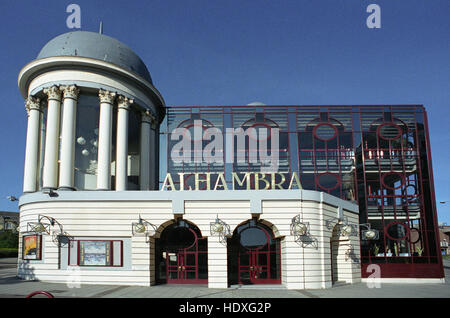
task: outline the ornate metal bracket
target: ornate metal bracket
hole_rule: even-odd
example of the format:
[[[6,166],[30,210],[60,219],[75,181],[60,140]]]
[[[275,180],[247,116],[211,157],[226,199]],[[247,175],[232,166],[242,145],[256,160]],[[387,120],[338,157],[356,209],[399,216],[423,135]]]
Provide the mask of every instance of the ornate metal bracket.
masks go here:
[[[310,235],[310,227],[309,222],[303,222],[300,214],[291,219],[290,232],[294,237],[294,241],[302,246],[303,248],[308,247],[318,248],[318,239]]]
[[[70,235],[64,231],[63,226],[55,218],[43,215],[38,215],[38,222],[27,222],[27,232],[29,232],[41,234],[45,233],[50,235],[51,233],[53,242],[60,247],[65,245],[72,241]],[[51,231],[51,229],[56,226],[59,226],[59,231],[55,230]]]
[[[211,222],[210,225],[210,232],[212,236],[219,236],[219,239],[222,244],[226,244],[226,242],[227,238],[231,237],[230,228],[230,226],[220,219],[219,220],[218,214],[215,221],[216,222]]]
[[[157,228],[156,226],[149,222],[141,218],[140,214],[139,217],[139,221],[137,222],[133,222],[132,225],[132,235],[135,236],[144,236],[146,237],[146,241],[148,244],[148,237],[153,236],[155,235]]]

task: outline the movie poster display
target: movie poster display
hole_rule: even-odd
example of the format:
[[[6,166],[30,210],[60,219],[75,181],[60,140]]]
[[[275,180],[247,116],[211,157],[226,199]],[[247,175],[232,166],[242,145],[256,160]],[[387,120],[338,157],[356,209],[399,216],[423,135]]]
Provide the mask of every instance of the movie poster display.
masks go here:
[[[36,235],[27,235],[23,236],[23,259],[26,260],[40,260],[41,258],[41,235],[34,234]]]
[[[84,266],[111,266],[111,241],[79,241],[79,252],[80,254],[79,265]]]

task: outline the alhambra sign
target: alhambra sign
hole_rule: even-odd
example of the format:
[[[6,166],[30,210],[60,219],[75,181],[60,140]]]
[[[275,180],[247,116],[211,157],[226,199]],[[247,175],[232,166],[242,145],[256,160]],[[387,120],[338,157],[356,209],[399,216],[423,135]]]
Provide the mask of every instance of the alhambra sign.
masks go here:
[[[217,173],[204,172],[202,173],[178,173],[179,178],[178,189],[173,180],[171,173],[167,173],[160,191],[165,191],[206,190],[235,190],[237,186],[242,187],[248,190],[265,190],[286,189],[285,187],[288,181],[285,173],[260,173],[256,172],[238,173],[232,172],[232,188],[230,189],[229,188],[225,179],[225,174],[221,172]],[[289,178],[288,189],[302,189],[297,172],[293,172]],[[194,188],[191,187],[185,188],[185,175],[194,176]],[[282,178],[277,182],[277,176]]]

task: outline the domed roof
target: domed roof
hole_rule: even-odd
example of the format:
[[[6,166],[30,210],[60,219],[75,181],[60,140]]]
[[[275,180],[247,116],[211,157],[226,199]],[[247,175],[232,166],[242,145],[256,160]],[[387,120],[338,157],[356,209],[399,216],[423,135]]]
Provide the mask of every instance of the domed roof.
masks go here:
[[[136,73],[151,83],[152,81],[150,74],[146,66],[140,58],[127,46],[114,38],[98,33],[83,31],[75,31],[60,35],[52,39],[43,47],[38,55],[37,59],[41,59],[49,57],[66,56],[77,56],[90,58],[108,62],[132,71]]]

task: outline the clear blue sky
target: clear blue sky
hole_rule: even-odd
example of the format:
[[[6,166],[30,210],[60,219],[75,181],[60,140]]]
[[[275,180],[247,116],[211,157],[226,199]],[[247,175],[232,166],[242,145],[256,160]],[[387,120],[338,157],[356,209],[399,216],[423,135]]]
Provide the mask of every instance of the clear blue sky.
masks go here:
[[[240,105],[258,101],[268,104],[424,104],[428,110],[439,221],[450,223],[450,202],[444,205],[438,203],[442,200],[450,200],[450,104],[450,0],[277,0],[210,0],[86,1],[76,0],[70,1],[0,0],[1,25],[0,30],[1,48],[0,89],[2,100],[0,122],[1,135],[0,210],[17,211],[17,203],[5,200],[8,195],[20,196],[22,187],[26,124],[24,102],[17,89],[17,76],[21,68],[36,57],[43,45],[55,36],[70,31],[66,25],[66,7],[73,2],[81,6],[81,30],[97,32],[100,19],[104,24],[104,33],[118,39],[132,48],[147,64],[155,85],[164,97],[168,105]],[[366,8],[371,2],[381,6],[381,29],[369,29],[366,25]]]

